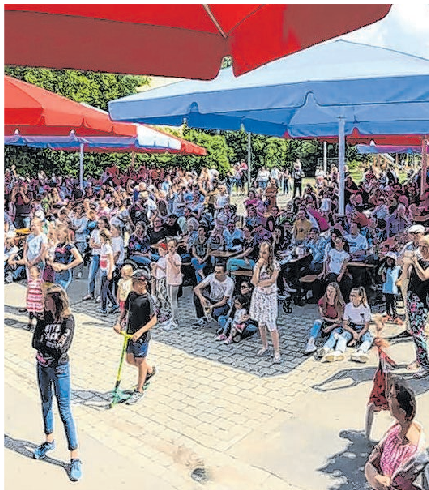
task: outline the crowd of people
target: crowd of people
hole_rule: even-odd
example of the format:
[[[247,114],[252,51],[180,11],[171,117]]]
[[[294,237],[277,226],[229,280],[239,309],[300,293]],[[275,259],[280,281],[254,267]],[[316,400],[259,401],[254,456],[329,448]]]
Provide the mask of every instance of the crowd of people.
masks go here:
[[[420,196],[418,178],[412,178],[402,185],[393,169],[383,171],[368,167],[358,184],[346,171],[344,216],[338,215],[338,170],[333,166],[329,175],[318,168],[314,185],[307,184],[302,188],[304,173],[299,159],[290,171],[261,168],[242,199],[244,211],[239,214],[230,197],[244,192],[247,175],[246,162],[238,163],[222,180],[216,170],[203,168],[200,174],[179,169],[166,170],[131,167],[122,174],[116,166],[105,169],[100,179],[87,178],[82,190],[75,179],[41,173],[35,178],[23,178],[12,168],[5,171],[5,282],[27,278],[29,329],[33,329],[42,310],[43,285],[55,283],[67,291],[72,281],[83,277],[83,267],[88,267],[87,293],[82,300],[99,302],[101,314],[107,315],[120,312],[131,289],[132,270],[146,268],[151,278],[150,290],[155,302],[161,327],[167,329],[180,327],[178,304],[184,286],[193,286],[196,324],[203,327],[211,318],[219,323],[218,341],[231,342],[231,325],[238,322],[237,311],[245,311],[239,323],[243,334],[259,330],[262,342],[259,356],[269,352],[266,331],[270,330],[274,353],[273,362],[281,362],[277,329],[278,301],[319,303],[321,318],[311,330],[305,354],[316,352],[318,339],[326,341],[318,352],[323,361],[342,360],[347,344],[356,344],[358,349],[351,359],[365,363],[372,339],[368,326],[371,319],[371,307],[379,307],[383,297],[386,304],[383,320],[405,325],[416,343],[416,360],[409,366],[422,376],[429,372],[425,327],[428,316],[428,254],[426,228],[429,223],[429,191]],[[402,297],[407,315],[401,319],[397,312],[396,303]],[[276,201],[284,193],[287,204],[281,209]],[[251,291],[245,296],[240,294],[242,281]],[[236,310],[236,299],[240,296],[240,308]]]
[[[297,160],[291,171],[261,168],[253,182],[248,183],[246,162],[235,165],[223,179],[216,170],[203,168],[199,174],[194,171],[133,168],[121,173],[115,165],[106,169],[100,178],[88,177],[82,189],[76,179],[40,173],[34,178],[20,176],[14,167],[5,170],[4,228],[5,232],[4,259],[5,283],[26,278],[28,329],[34,332],[33,345],[38,351],[38,374],[44,413],[46,440],[36,451],[38,458],[54,447],[51,425],[52,394],[47,387],[52,379],[58,385],[57,396],[63,396],[64,423],[67,431],[75,480],[81,472],[73,420],[68,411],[70,401],[62,387],[71,381],[65,367],[74,327],[66,292],[74,280],[82,280],[87,266],[87,291],[82,300],[98,302],[101,315],[118,314],[117,333],[126,328],[130,338],[126,360],[138,368],[138,386],[128,403],[136,403],[141,397],[144,384],[156,371],[145,362],[151,329],[156,324],[166,330],[182,327],[178,306],[184,286],[192,286],[197,326],[203,328],[211,320],[217,322],[216,340],[227,344],[240,341],[259,331],[261,346],[255,354],[263,357],[270,352],[269,339],[273,347],[273,364],[282,362],[278,327],[279,303],[317,303],[321,317],[312,325],[304,354],[314,353],[324,362],[344,359],[347,346],[354,347],[350,360],[366,363],[374,339],[369,328],[374,308],[385,310],[377,322],[377,332],[381,331],[385,322],[396,322],[415,341],[416,355],[409,367],[417,378],[429,375],[429,360],[425,329],[429,315],[429,191],[420,196],[418,177],[401,184],[395,171],[368,167],[358,183],[346,171],[344,216],[338,210],[339,174],[334,166],[328,174],[318,168],[314,185],[305,184],[301,163]],[[377,452],[366,469],[369,482],[384,481],[374,464]],[[396,302],[403,300],[405,316],[399,317]],[[287,203],[280,208],[277,198],[283,194]],[[47,331],[57,324],[55,340]],[[243,199],[242,212],[238,213],[237,199]],[[403,389],[398,384],[390,398]]]

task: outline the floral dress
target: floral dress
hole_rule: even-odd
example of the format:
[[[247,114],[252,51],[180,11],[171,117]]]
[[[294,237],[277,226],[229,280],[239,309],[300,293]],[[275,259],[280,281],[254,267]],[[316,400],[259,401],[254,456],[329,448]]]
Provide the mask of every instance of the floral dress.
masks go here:
[[[409,323],[416,349],[416,357],[417,361],[421,367],[429,371],[429,360],[428,347],[425,332],[425,327],[429,317],[429,280],[421,281],[418,277],[413,266],[410,278],[408,289],[407,302]],[[429,260],[424,260],[418,249],[415,253],[420,266],[425,270],[429,267]]]
[[[271,284],[273,285],[264,288],[256,287],[253,293],[250,306],[249,316],[260,325],[266,325],[269,330],[273,331],[277,329],[276,323],[278,315],[277,288],[276,283]],[[259,271],[259,281],[270,279],[271,275],[269,275],[264,264]],[[274,261],[273,265],[275,270],[279,271],[280,269],[278,262]]]

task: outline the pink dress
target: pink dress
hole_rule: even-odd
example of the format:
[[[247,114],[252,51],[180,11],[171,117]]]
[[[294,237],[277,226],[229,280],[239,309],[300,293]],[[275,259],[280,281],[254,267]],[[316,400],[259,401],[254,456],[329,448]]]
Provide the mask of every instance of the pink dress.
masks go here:
[[[391,428],[384,442],[382,454],[380,460],[380,465],[383,475],[391,477],[397,470],[400,466],[416,454],[418,448],[416,445],[404,444],[399,435],[401,428],[399,424]]]
[[[43,293],[42,288],[43,281],[40,279],[32,279],[30,278],[27,283],[27,312],[32,313],[38,314],[43,313],[44,309]]]

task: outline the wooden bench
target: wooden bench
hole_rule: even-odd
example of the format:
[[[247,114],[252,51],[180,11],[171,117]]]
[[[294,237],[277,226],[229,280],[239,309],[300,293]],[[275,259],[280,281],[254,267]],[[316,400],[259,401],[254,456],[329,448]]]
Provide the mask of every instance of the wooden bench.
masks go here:
[[[318,275],[307,275],[300,278],[300,282],[304,284],[312,284],[318,277]]]
[[[237,276],[252,277],[253,275],[253,271],[239,270],[237,271],[231,271],[231,275],[233,276]]]

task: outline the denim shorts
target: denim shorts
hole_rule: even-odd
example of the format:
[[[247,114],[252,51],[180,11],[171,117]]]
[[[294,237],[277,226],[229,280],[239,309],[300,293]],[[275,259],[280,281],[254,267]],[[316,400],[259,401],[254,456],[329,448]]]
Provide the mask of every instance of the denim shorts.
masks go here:
[[[126,350],[127,353],[131,353],[136,358],[143,358],[147,357],[149,342],[143,342],[139,341],[135,342],[130,339],[129,338]]]

